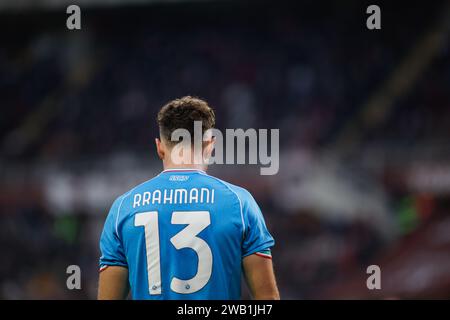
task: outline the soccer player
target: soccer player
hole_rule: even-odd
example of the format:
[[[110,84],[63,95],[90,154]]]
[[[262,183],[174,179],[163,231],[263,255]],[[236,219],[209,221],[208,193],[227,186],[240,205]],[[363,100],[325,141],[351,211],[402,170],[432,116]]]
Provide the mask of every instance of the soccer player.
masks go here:
[[[260,208],[247,190],[206,174],[207,160],[197,165],[196,161],[178,166],[171,156],[173,149],[177,142],[172,141],[172,132],[180,128],[187,129],[193,137],[194,121],[202,121],[202,133],[215,126],[215,114],[205,101],[188,96],[168,102],[159,112],[157,117],[161,139],[155,139],[157,152],[163,163],[164,171],[152,179],[137,186],[115,200],[106,219],[100,241],[101,256],[98,295],[98,299],[126,299],[130,292],[133,299],[241,299],[241,275],[243,271],[253,299],[279,299],[271,258],[271,248],[275,242],[267,229]],[[202,143],[202,159],[210,157],[215,142],[212,138]]]

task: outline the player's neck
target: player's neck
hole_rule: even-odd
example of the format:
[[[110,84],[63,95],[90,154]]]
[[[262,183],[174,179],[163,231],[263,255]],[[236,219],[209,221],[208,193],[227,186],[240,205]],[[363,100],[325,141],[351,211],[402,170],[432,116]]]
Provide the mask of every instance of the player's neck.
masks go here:
[[[163,161],[163,165],[164,171],[169,170],[180,170],[184,169],[193,170],[206,171],[207,167],[206,165],[196,164],[182,164],[164,163]]]

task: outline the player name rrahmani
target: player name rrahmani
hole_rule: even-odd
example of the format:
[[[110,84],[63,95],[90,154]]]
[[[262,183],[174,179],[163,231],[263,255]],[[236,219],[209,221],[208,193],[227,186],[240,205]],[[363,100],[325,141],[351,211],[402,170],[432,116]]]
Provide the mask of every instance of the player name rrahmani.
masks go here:
[[[133,208],[153,204],[190,204],[203,203],[214,204],[214,200],[215,192],[214,188],[193,188],[189,189],[181,188],[176,189],[162,189],[164,190],[157,189],[153,191],[148,191],[141,193],[135,193],[133,203]]]

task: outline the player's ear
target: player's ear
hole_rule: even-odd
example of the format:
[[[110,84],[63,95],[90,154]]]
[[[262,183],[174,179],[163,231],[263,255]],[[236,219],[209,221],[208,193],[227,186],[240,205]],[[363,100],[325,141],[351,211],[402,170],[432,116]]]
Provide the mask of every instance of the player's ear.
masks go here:
[[[215,143],[215,137],[212,137],[208,140],[203,142],[203,155],[204,161],[207,161],[211,156],[214,149]]]
[[[155,138],[155,142],[158,156],[161,160],[163,160],[165,155],[165,150],[164,145],[159,138]]]

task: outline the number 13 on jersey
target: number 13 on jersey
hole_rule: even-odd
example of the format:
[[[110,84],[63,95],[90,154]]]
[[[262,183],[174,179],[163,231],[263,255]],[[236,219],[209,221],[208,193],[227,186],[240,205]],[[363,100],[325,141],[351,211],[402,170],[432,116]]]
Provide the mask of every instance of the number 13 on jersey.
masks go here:
[[[184,294],[188,294],[196,292],[202,289],[208,282],[211,276],[212,270],[212,253],[210,248],[206,242],[197,236],[200,232],[210,225],[210,213],[207,211],[173,211],[171,219],[171,224],[188,225],[169,240],[177,250],[185,248],[189,248],[195,251],[198,257],[198,266],[196,275],[192,278],[187,280],[183,280],[176,277],[172,278],[170,285],[171,290],[177,293]],[[158,224],[158,211],[151,211],[135,214],[135,227],[144,227],[148,277],[149,291],[150,295],[156,295],[161,294],[161,277],[160,254],[160,240]]]

